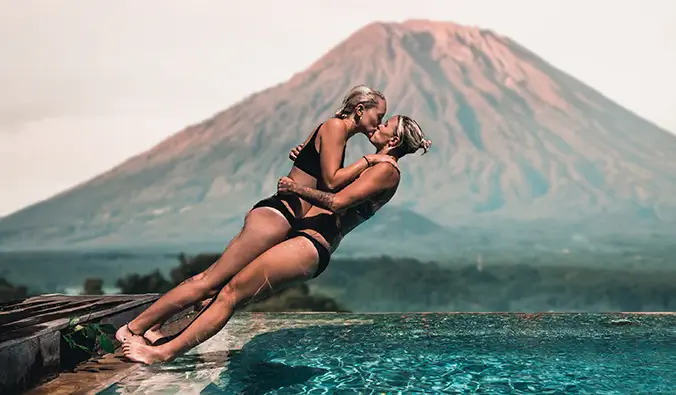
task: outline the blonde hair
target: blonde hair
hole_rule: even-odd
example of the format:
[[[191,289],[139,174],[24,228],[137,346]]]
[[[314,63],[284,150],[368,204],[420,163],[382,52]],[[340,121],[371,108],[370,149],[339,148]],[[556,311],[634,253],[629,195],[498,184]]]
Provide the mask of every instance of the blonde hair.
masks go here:
[[[394,133],[400,140],[398,145],[394,149],[396,154],[401,157],[407,154],[414,153],[420,149],[424,150],[423,155],[428,152],[429,148],[431,147],[432,141],[426,138],[420,126],[415,120],[403,115],[397,115],[398,119],[398,123]]]
[[[341,107],[335,114],[336,118],[344,119],[349,117],[354,114],[358,105],[362,104],[366,110],[377,106],[380,99],[381,100],[385,100],[385,96],[381,92],[366,85],[358,85],[351,89],[344,98]]]

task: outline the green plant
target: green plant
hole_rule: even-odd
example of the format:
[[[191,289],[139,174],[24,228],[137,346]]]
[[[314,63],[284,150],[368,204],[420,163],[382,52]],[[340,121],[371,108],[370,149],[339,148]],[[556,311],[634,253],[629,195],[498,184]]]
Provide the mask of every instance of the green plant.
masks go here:
[[[87,323],[83,324],[79,324],[79,318],[73,316],[69,321],[68,327],[62,331],[62,338],[71,349],[79,349],[92,355],[96,353],[96,343],[101,347],[99,348],[107,353],[114,353],[114,347],[113,342],[110,336],[115,333],[115,327],[110,324]]]

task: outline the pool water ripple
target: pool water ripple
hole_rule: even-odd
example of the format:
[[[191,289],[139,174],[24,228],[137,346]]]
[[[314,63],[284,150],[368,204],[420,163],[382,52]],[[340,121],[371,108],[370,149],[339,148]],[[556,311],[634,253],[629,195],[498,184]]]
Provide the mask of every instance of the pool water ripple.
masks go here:
[[[295,315],[273,314],[242,317],[192,353],[169,364],[145,368],[134,378],[126,378],[102,393],[122,393],[134,383],[138,393],[151,393],[162,387],[165,393],[184,393],[221,394],[243,393],[248,394],[420,393],[489,394],[673,394],[676,387],[676,317],[667,315],[622,316],[598,314],[457,314]],[[155,380],[154,389],[138,390],[144,376],[157,376],[165,373],[165,381]],[[199,364],[194,361],[215,353],[221,356]],[[180,366],[190,366],[180,373]],[[257,330],[250,330],[255,323]]]

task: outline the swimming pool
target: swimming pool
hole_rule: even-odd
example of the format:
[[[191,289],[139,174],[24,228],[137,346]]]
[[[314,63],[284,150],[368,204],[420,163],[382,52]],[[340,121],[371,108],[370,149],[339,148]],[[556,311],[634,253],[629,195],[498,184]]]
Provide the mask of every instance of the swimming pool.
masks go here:
[[[98,394],[134,393],[157,394],[265,394],[404,393],[566,394],[676,394],[676,315],[610,314],[252,314],[238,315],[217,335],[188,354],[169,364],[141,367]]]

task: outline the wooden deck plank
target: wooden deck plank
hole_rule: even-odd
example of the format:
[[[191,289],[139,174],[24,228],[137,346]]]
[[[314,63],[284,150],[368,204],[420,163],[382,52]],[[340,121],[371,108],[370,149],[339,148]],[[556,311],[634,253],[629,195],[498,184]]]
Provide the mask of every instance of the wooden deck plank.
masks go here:
[[[17,308],[9,309],[6,310],[0,309],[0,324],[2,321],[3,317],[6,317],[25,312],[34,312],[39,311],[43,309],[50,308],[56,306],[68,305],[70,303],[66,301],[52,300],[54,301],[36,303],[32,303],[24,305],[18,305]]]
[[[15,311],[5,315],[0,315],[0,329],[7,331],[6,327],[11,327],[31,325],[50,321],[55,317],[59,317],[72,312],[77,312],[83,308],[89,308],[96,307],[100,301],[90,300],[92,301],[81,301],[70,303],[63,302],[53,303],[48,306],[35,307],[28,309]],[[115,301],[109,301],[108,304],[115,305],[119,303]]]
[[[76,316],[84,320],[87,315],[113,308],[120,304],[116,301],[100,301],[80,302],[72,305],[58,306],[42,311],[37,314],[21,315],[16,314],[16,320],[5,323],[0,323],[0,334],[0,342],[10,340],[15,337],[14,332],[27,328],[41,326],[64,318],[69,319]]]
[[[34,384],[59,373],[61,349],[61,331],[68,326],[71,318],[78,318],[81,323],[90,322],[110,323],[117,328],[134,317],[158,298],[157,294],[139,295],[83,296],[53,295],[46,295],[28,298],[17,302],[5,303],[0,306],[0,383],[0,393],[4,394],[30,387]]]
[[[157,296],[137,295],[126,295],[126,297],[102,297],[76,298],[70,301],[60,296],[51,301],[45,300],[44,309],[40,309],[33,303],[30,311],[26,312],[22,309],[15,309],[0,316],[0,344],[9,341],[22,338],[31,334],[35,334],[46,328],[62,329],[72,317],[78,317],[82,320],[87,318],[90,314],[92,319],[98,318],[101,312],[116,312],[120,306],[134,305],[145,300],[154,300]]]

